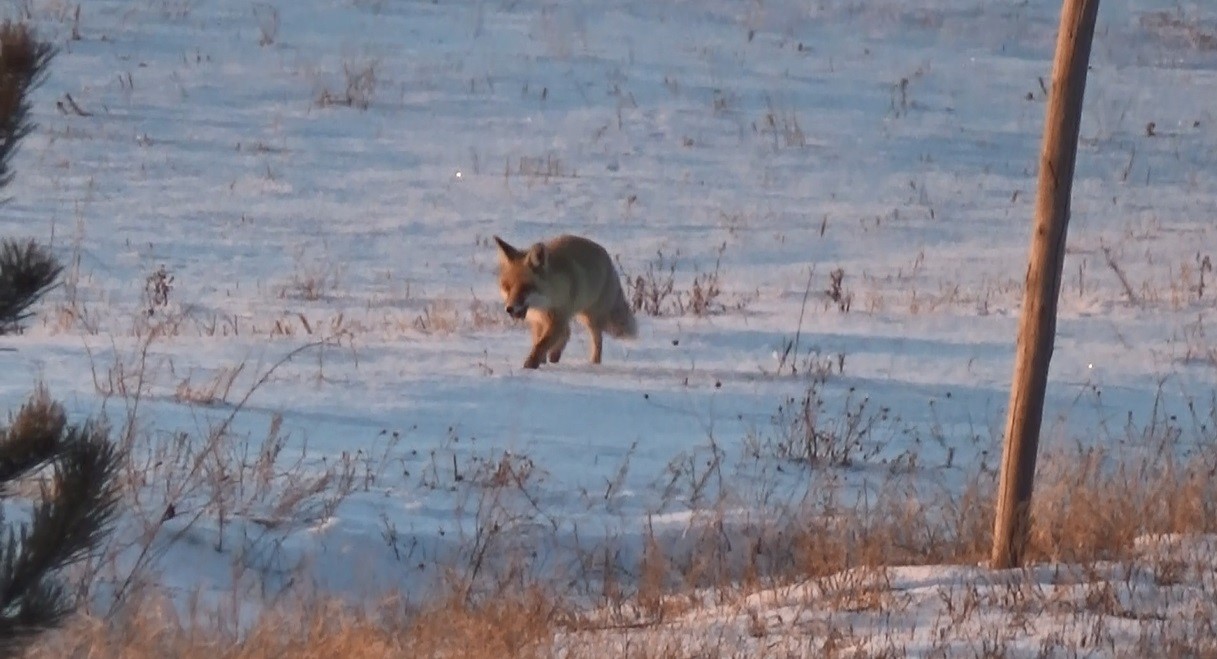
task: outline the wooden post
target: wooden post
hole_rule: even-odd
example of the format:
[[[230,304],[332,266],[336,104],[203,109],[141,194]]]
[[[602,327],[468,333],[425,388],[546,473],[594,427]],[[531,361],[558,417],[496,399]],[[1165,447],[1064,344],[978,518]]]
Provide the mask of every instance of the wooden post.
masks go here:
[[[1041,151],[1034,225],[1020,321],[1004,444],[990,567],[1004,569],[1021,565],[1029,530],[1029,512],[1049,366],[1054,344],[1058,299],[1064,259],[1071,193],[1086,78],[1099,0],[1063,0]]]

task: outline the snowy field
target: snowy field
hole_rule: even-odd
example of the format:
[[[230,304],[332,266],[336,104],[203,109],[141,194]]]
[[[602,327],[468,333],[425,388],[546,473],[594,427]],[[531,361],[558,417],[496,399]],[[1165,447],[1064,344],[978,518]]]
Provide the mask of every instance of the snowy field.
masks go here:
[[[1060,3],[1053,0],[618,1],[192,0],[27,0],[7,6],[61,48],[33,105],[38,126],[18,155],[0,234],[47,240],[68,267],[22,336],[0,337],[0,404],[14,410],[40,381],[79,419],[103,414],[143,466],[128,475],[138,485],[105,573],[119,590],[135,565],[171,591],[254,602],[302,581],[349,595],[421,588],[453,564],[475,571],[515,551],[542,552],[542,569],[574,572],[578,550],[611,544],[626,557],[648,532],[684,533],[706,511],[752,520],[829,477],[850,498],[894,477],[951,492],[997,464],[1030,225],[1040,134]],[[1217,11],[1203,2],[1104,0],[1093,50],[1043,444],[1045,451],[1100,444],[1122,456],[1161,448],[1143,430],[1166,418],[1180,428],[1169,447],[1183,456],[1209,446],[1217,359],[1212,258],[1217,257]],[[634,342],[606,341],[603,366],[589,366],[581,328],[561,364],[523,371],[528,334],[501,311],[492,234],[522,246],[564,231],[602,241],[632,284],[658,288]],[[811,387],[811,409],[837,453],[813,466],[783,451],[791,413]],[[925,578],[936,583],[972,579],[961,567]],[[939,598],[927,597],[910,616],[932,620]],[[920,571],[890,579],[911,589]]]

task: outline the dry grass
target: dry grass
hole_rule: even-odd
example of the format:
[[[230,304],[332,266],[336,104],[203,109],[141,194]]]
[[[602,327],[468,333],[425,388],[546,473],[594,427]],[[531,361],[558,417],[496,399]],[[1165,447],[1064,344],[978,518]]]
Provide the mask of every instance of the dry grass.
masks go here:
[[[578,172],[554,153],[546,153],[545,155],[535,157],[521,156],[514,160],[509,157],[504,164],[504,180],[508,182],[514,178],[526,181],[531,185],[535,182],[544,184],[556,179],[578,178]]]
[[[343,657],[360,658],[403,656],[399,632],[372,616],[360,615],[329,602],[303,609],[287,609],[264,614],[243,637],[230,628],[204,616],[181,616],[167,603],[149,600],[130,607],[114,621],[84,615],[65,631],[54,635],[27,654],[28,659],[58,657],[122,657],[130,659],[160,657],[231,659],[242,657],[297,657],[302,658]]]
[[[323,85],[316,95],[316,104],[320,107],[344,106],[366,111],[373,103],[378,88],[382,81],[379,73],[380,61],[375,58],[354,59],[342,62],[342,81]]]
[[[1172,45],[1181,46],[1201,51],[1210,51],[1217,50],[1217,22],[1192,15],[1179,6],[1172,10],[1164,10],[1148,12],[1140,16],[1140,26],[1153,37]]]
[[[513,322],[500,306],[473,297],[469,302],[460,302],[449,299],[435,299],[427,301],[408,327],[424,334],[451,334],[463,331],[481,331],[491,329],[501,329],[509,327]]]
[[[414,657],[522,657],[549,656],[555,627],[559,624],[558,609],[540,590],[530,589],[473,605],[457,595],[423,608],[411,607],[393,599],[359,609],[325,597],[294,600],[264,613],[247,629],[241,632],[224,616],[195,612],[180,614],[168,601],[146,597],[110,620],[81,614],[67,629],[49,636],[26,655],[27,659],[82,657],[123,657],[127,659],[174,657],[181,659],[265,659],[282,656],[303,659]]]
[[[979,475],[961,494],[928,493],[893,479],[865,505],[844,508],[830,495],[787,511],[784,518],[731,535],[725,517],[710,518],[683,533],[684,543],[654,533],[634,565],[622,565],[614,587],[597,594],[571,591],[570,584],[513,578],[486,589],[464,579],[421,606],[394,599],[356,608],[319,593],[296,593],[267,607],[253,623],[239,631],[234,613],[183,613],[147,594],[109,619],[84,615],[33,650],[28,657],[416,657],[474,657],[602,656],[607,648],[629,657],[730,656],[787,629],[777,618],[791,613],[767,613],[762,593],[801,584],[811,584],[799,598],[798,612],[837,612],[805,639],[785,639],[777,656],[824,652],[827,647],[882,646],[879,640],[854,637],[841,615],[898,615],[909,605],[904,595],[890,587],[889,570],[902,565],[978,565],[987,558],[993,513],[992,477]],[[1120,459],[1115,453],[1090,448],[1044,456],[1033,514],[1029,562],[1063,561],[1095,573],[1143,555],[1136,539],[1168,533],[1208,533],[1217,530],[1217,487],[1209,477],[1216,463],[1210,455],[1177,462],[1164,450],[1143,460]],[[1055,615],[1127,617],[1111,582],[1084,580],[1069,598],[1034,583],[981,592],[974,583],[942,590],[946,615],[937,624],[947,631],[962,629],[995,606],[1021,616],[1047,610]],[[743,621],[744,636],[709,633],[693,624],[709,604]],[[1153,562],[1154,582],[1168,586],[1183,582],[1194,569],[1183,556]],[[1146,630],[1146,648],[1186,631],[1164,626]],[[970,641],[980,647],[1000,648],[1018,632],[1014,629]],[[1202,649],[1185,638],[1176,638],[1180,648]]]

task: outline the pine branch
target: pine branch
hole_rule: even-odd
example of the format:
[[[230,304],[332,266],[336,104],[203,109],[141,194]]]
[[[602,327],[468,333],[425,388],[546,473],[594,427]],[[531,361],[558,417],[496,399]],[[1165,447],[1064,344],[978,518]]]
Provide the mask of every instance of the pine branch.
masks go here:
[[[100,545],[116,517],[119,497],[118,478],[122,458],[102,424],[66,425],[64,410],[40,388],[0,436],[0,462],[10,480],[49,461],[53,470],[51,485],[42,487],[40,500],[34,506],[29,523],[5,530],[0,548],[0,655],[7,656],[42,631],[57,626],[72,609],[70,599],[55,577],[55,572],[83,558]]]
[[[0,189],[12,182],[14,173],[9,166],[20,142],[36,126],[30,119],[29,93],[45,80],[48,67],[55,53],[54,47],[37,39],[33,31],[23,24],[6,21],[0,24]],[[62,268],[51,253],[32,242],[23,243],[6,239],[0,246],[0,335],[15,330],[19,322],[30,316],[28,309],[52,287]]]
[[[45,579],[26,592],[20,600],[0,615],[0,656],[7,657],[16,656],[40,634],[60,624],[72,611],[67,595],[58,583]]]
[[[53,486],[42,494],[43,501],[36,506],[25,542],[31,570],[54,571],[80,560],[102,541],[116,515],[119,493],[117,484],[121,460],[115,445],[110,441],[105,426],[91,422],[81,426],[72,426],[65,433],[60,456],[54,463]]]
[[[29,308],[54,287],[62,268],[57,259],[46,249],[31,241],[24,243],[9,239],[0,241],[0,335],[16,330],[19,322],[32,315]]]
[[[20,141],[35,127],[29,118],[30,105],[27,95],[44,81],[49,64],[55,53],[55,48],[49,44],[39,41],[33,31],[24,24],[6,21],[0,25],[0,188],[7,187],[14,175],[9,166],[10,159],[15,153]]]
[[[57,454],[66,422],[66,416],[62,407],[50,399],[45,389],[39,388],[26,404],[22,406],[7,429],[0,433],[0,487],[47,462]]]

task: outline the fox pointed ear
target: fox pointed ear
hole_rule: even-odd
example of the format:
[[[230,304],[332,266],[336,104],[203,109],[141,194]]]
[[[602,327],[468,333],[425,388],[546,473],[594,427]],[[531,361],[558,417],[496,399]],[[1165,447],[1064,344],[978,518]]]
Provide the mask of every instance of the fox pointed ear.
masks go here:
[[[503,258],[509,261],[518,260],[521,255],[520,251],[496,235],[493,238],[499,248],[500,254]]]
[[[544,243],[538,242],[531,247],[527,254],[527,264],[535,271],[542,271],[546,269],[548,265],[548,252]]]

